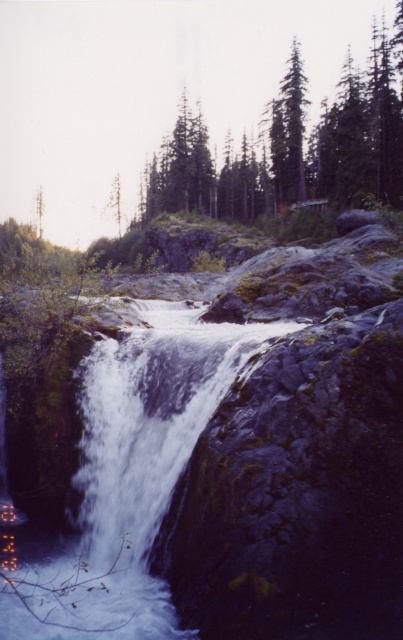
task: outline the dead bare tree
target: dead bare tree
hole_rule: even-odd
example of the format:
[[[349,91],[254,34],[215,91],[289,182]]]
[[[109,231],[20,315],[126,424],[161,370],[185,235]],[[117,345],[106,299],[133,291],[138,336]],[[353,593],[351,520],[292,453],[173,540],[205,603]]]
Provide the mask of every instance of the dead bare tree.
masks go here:
[[[126,571],[128,569],[116,569],[117,565],[125,549],[130,549],[132,544],[127,534],[122,535],[122,541],[116,557],[108,571],[101,575],[94,577],[87,577],[89,573],[89,565],[83,558],[84,554],[79,554],[77,564],[73,566],[74,572],[58,585],[59,574],[46,582],[41,582],[39,574],[34,580],[29,577],[33,574],[28,570],[22,578],[16,575],[10,576],[10,572],[0,571],[0,577],[3,582],[3,586],[0,590],[0,594],[15,596],[32,617],[41,624],[83,632],[111,632],[116,631],[128,625],[134,617],[135,613],[120,624],[103,629],[97,628],[87,628],[74,622],[66,624],[49,620],[51,614],[57,609],[63,610],[75,619],[81,619],[76,615],[80,602],[79,598],[68,599],[68,596],[85,591],[90,592],[97,590],[109,593],[109,590],[104,580],[109,576]],[[46,597],[49,605],[54,604],[42,616],[37,613],[34,606],[38,601],[42,604]]]

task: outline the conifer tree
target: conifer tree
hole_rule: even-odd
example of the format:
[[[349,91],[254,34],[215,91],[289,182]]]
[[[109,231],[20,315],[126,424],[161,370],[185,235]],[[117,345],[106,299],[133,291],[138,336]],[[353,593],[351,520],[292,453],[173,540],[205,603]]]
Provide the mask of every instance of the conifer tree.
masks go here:
[[[191,123],[190,137],[191,153],[191,165],[190,169],[192,181],[192,190],[190,196],[190,200],[191,206],[199,212],[206,211],[212,197],[213,179],[213,165],[210,152],[208,145],[208,131],[204,121],[201,109],[201,104],[198,102],[198,113]]]
[[[285,184],[286,191],[285,196],[288,202],[302,201],[306,199],[305,173],[304,168],[303,148],[305,128],[306,108],[309,103],[305,97],[306,93],[308,80],[304,74],[300,51],[300,45],[295,37],[292,44],[291,56],[288,61],[289,69],[281,84],[281,91],[284,123],[286,130],[286,140],[287,150]]]
[[[274,177],[274,182],[275,196],[274,200],[276,213],[279,206],[281,207],[285,201],[285,187],[286,173],[287,151],[287,139],[283,109],[283,103],[280,99],[272,102],[272,121],[270,129],[270,145],[272,165],[272,169]]]
[[[239,168],[239,174],[240,180],[239,187],[239,200],[241,204],[241,216],[244,221],[247,221],[249,216],[248,199],[249,173],[250,175],[249,158],[249,146],[247,140],[246,133],[244,132],[242,140],[242,153]]]
[[[160,212],[160,205],[159,174],[157,164],[157,158],[155,153],[152,162],[149,168],[148,181],[146,200],[146,220],[149,221],[157,216]]]
[[[402,111],[401,104],[394,88],[394,71],[391,61],[391,50],[384,22],[382,30],[380,49],[379,87],[378,91],[379,97],[379,198],[390,204],[398,204],[399,198],[403,191],[401,181],[403,176],[402,171],[403,158],[402,153]]]
[[[228,131],[225,139],[224,156],[224,165],[220,173],[218,181],[218,216],[229,220],[233,220],[235,215],[235,190],[233,164],[233,141],[231,131]]]
[[[403,98],[403,0],[397,0],[396,9],[397,11],[394,23],[395,34],[391,42],[391,44],[394,50],[395,56],[398,60],[397,65],[397,71],[401,74],[402,82],[402,100]]]
[[[339,85],[340,91],[337,103],[332,115],[336,119],[334,137],[334,151],[336,164],[335,187],[335,195],[338,202],[342,205],[350,205],[359,194],[368,191],[370,185],[371,161],[371,148],[369,134],[369,125],[361,80],[359,71],[354,68],[354,63],[349,47],[346,61],[343,67],[343,74]]]
[[[261,203],[258,211],[258,215],[268,215],[273,212],[271,181],[269,174],[269,169],[267,155],[266,144],[263,138],[262,143],[262,156],[258,166],[259,178],[259,183],[261,191]]]
[[[321,105],[323,110],[317,132],[317,150],[316,154],[317,162],[316,193],[317,197],[322,198],[328,198],[334,195],[334,187],[336,180],[337,166],[337,162],[335,150],[335,138],[337,126],[337,107],[333,106],[329,111],[328,106],[328,102],[326,98]]]
[[[168,198],[169,206],[168,210],[189,212],[189,206],[190,192],[192,177],[192,158],[190,142],[191,122],[192,117],[190,108],[188,102],[187,92],[185,87],[181,100],[179,113],[173,133],[171,143],[171,160],[168,175]]]

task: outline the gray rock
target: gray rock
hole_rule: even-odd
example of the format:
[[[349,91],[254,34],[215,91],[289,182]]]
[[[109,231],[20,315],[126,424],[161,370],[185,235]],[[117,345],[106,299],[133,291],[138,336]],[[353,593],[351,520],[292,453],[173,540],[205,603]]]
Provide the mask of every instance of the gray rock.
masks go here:
[[[208,640],[287,637],[293,640],[308,637],[305,631],[312,621],[318,625],[318,634],[309,626],[309,638],[378,640],[383,637],[398,639],[403,624],[403,608],[400,591],[403,556],[403,507],[399,490],[403,482],[402,405],[401,381],[403,376],[403,299],[332,324],[314,326],[271,347],[248,377],[246,394],[237,387],[226,397],[200,438],[182,480],[178,486],[155,553],[154,569],[170,581],[176,606],[185,625],[200,629],[200,637]],[[388,609],[387,620],[379,615]],[[216,437],[224,429],[225,439]],[[219,463],[225,457],[225,467]]]
[[[339,320],[345,317],[345,312],[344,308],[340,307],[335,307],[325,312],[325,318],[320,322],[323,324],[327,323],[333,320],[337,319]]]
[[[367,225],[371,225],[379,223],[380,219],[379,213],[375,211],[357,210],[343,212],[336,220],[336,227],[340,236],[343,236],[357,229]]]

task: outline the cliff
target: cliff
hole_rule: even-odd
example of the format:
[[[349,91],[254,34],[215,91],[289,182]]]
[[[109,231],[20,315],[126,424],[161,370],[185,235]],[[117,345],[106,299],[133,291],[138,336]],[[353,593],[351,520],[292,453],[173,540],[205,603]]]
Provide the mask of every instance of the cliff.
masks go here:
[[[381,225],[377,216],[366,217],[353,213],[349,222],[347,213],[340,228],[343,236],[315,250],[292,246],[270,249],[229,273],[221,294],[217,296],[204,316],[206,321],[267,322],[278,317],[298,317],[312,323],[312,327],[277,341],[251,360],[204,430],[178,487],[154,550],[154,570],[168,579],[185,627],[199,628],[202,640],[292,639],[365,640],[400,639],[403,620],[401,595],[403,551],[403,507],[399,493],[403,479],[402,398],[403,356],[403,292],[394,286],[402,269],[402,249],[397,237]]]

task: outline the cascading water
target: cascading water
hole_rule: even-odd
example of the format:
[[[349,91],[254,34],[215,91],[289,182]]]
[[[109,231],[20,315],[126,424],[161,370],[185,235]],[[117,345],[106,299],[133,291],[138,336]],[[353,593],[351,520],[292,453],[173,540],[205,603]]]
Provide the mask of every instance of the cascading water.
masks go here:
[[[135,329],[121,343],[111,340],[99,341],[81,367],[82,391],[80,401],[85,427],[81,447],[84,461],[73,483],[86,494],[77,520],[84,533],[75,554],[69,551],[37,569],[39,584],[49,580],[52,586],[63,581],[64,573],[77,575],[85,583],[73,590],[68,589],[63,602],[34,588],[27,590],[29,604],[42,619],[41,607],[48,607],[49,613],[46,622],[60,626],[46,626],[36,621],[15,597],[5,599],[20,609],[18,622],[10,620],[4,638],[11,640],[23,637],[35,639],[77,638],[77,629],[93,630],[92,636],[126,640],[185,638],[196,637],[196,632],[179,630],[167,583],[148,575],[148,556],[176,483],[190,456],[198,437],[215,409],[250,356],[262,349],[267,339],[300,329],[301,325],[289,322],[266,325],[207,325],[196,321],[202,310],[189,307],[186,303],[146,302],[135,302],[143,318],[153,329]],[[4,606],[4,599],[0,597],[0,613]]]

